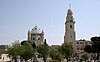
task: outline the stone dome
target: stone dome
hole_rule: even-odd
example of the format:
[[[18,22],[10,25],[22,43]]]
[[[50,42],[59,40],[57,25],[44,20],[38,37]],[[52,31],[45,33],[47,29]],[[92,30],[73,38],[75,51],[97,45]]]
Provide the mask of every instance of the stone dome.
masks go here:
[[[71,9],[68,9],[67,15],[68,14],[72,15],[73,13]]]
[[[41,31],[36,25],[31,31],[31,33],[35,34],[39,34],[42,33],[42,29]]]

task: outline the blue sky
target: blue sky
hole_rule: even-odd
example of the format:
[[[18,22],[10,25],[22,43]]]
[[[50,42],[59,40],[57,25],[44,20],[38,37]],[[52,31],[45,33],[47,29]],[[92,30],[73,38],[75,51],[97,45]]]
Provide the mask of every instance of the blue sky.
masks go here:
[[[66,15],[68,8],[69,3],[71,3],[71,8],[73,12],[74,17],[76,24],[75,22],[76,39],[85,39],[89,40],[92,36],[99,36],[100,34],[100,27],[99,29],[100,23],[100,0],[0,0],[0,44],[10,44],[16,40],[20,40],[21,41],[27,39],[27,32],[28,30],[33,28],[36,25],[40,28],[44,30],[45,34],[45,38],[46,38],[49,45],[56,44],[61,44],[65,41],[63,41],[64,35],[65,21]]]

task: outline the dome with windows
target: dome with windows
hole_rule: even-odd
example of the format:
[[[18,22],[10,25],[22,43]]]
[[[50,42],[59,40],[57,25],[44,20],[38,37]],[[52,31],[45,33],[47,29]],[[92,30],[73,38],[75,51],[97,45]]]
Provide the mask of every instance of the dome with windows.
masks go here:
[[[41,31],[36,25],[31,31],[31,33],[35,34],[39,34],[42,33],[42,29]]]

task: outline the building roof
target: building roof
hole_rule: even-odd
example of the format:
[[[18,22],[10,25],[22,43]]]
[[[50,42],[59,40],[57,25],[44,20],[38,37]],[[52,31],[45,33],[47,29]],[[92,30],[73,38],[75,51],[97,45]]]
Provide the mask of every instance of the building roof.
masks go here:
[[[8,48],[8,45],[0,45],[0,55],[3,54],[7,53],[6,49]]]
[[[72,15],[73,13],[71,9],[68,9],[67,15],[68,14]]]
[[[31,33],[35,34],[39,34],[42,33],[42,29],[41,31],[36,25],[31,31]]]

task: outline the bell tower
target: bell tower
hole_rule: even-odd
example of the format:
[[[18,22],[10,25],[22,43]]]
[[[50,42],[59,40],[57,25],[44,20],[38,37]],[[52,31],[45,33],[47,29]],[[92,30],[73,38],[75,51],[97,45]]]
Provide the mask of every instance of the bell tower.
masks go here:
[[[75,28],[74,30],[75,26],[75,23],[72,10],[71,9],[71,5],[69,5],[69,9],[68,9],[66,18],[65,27],[65,32],[64,39],[64,43],[69,43],[69,42],[73,44],[75,41]]]

